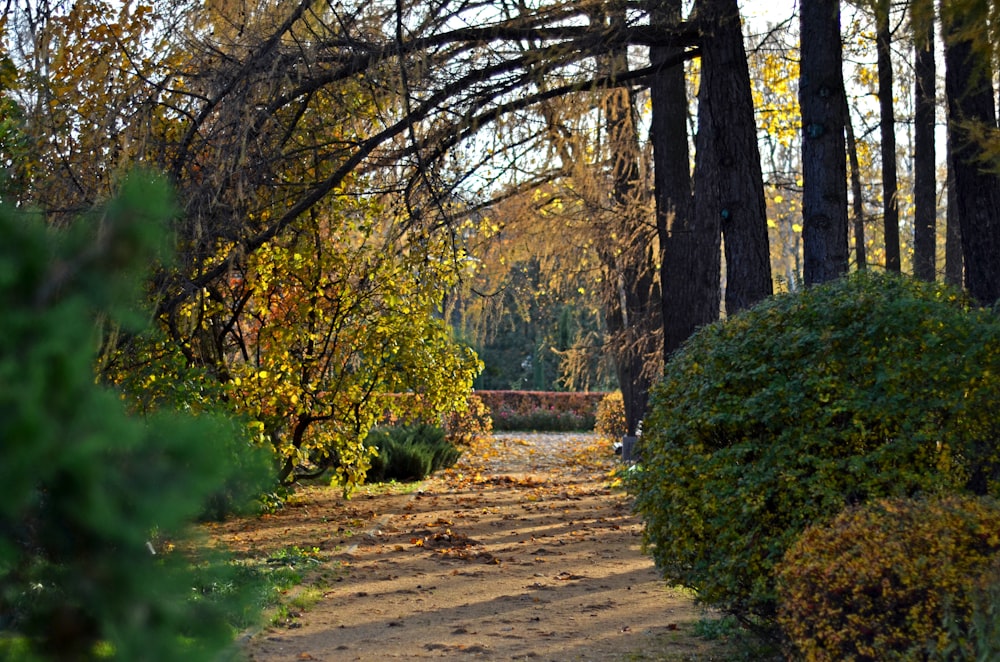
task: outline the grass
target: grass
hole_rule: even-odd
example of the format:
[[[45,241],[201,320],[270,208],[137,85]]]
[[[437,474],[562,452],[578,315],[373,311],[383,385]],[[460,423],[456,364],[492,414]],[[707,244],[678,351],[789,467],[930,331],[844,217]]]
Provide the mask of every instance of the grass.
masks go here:
[[[392,480],[387,482],[368,484],[360,486],[355,490],[355,495],[371,496],[398,495],[410,494],[419,491],[424,485],[424,481],[404,482],[400,482]]]
[[[234,562],[239,568],[239,581],[253,587],[257,598],[252,611],[259,617],[233,623],[234,629],[241,631],[252,630],[262,625],[277,626],[289,626],[300,613],[321,601],[324,591],[347,570],[339,563],[331,563],[318,548],[302,548],[296,545],[291,545],[263,557],[249,558]]]

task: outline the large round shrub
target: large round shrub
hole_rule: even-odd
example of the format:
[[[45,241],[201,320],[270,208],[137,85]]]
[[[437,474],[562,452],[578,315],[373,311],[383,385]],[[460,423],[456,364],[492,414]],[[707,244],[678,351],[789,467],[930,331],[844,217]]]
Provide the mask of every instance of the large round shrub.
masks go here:
[[[645,542],[667,580],[696,590],[702,601],[769,628],[776,615],[774,567],[805,527],[833,516],[848,506],[876,498],[969,490],[978,494],[993,491],[997,474],[996,441],[1000,436],[1000,326],[992,313],[972,309],[961,293],[940,286],[884,275],[857,274],[833,283],[771,298],[751,310],[698,331],[665,367],[665,376],[654,390],[640,451],[645,464],[631,479],[637,508],[646,520]]]
[[[967,660],[994,659],[999,650],[979,650],[980,637],[972,636],[977,608],[982,609],[983,585],[996,579],[993,575],[1000,557],[1000,504],[989,498],[951,496],[939,499],[890,499],[848,509],[830,522],[809,528],[787,553],[777,572],[780,601],[779,621],[799,658],[818,661],[877,660]]]

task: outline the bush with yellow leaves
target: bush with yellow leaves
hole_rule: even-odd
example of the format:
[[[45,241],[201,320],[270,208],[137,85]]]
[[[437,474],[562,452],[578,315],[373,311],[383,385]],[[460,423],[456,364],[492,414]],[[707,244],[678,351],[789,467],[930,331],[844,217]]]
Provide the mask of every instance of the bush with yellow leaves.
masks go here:
[[[604,396],[597,405],[595,431],[601,439],[612,442],[620,441],[627,432],[625,413],[622,393],[618,390]]]
[[[493,423],[490,409],[478,395],[470,395],[467,400],[467,407],[461,410],[456,409],[446,413],[441,417],[448,441],[459,447],[467,447],[477,440],[489,437],[493,429]]]
[[[996,608],[989,596],[996,594],[997,564],[1000,559],[1000,503],[991,498],[954,495],[929,499],[887,499],[848,509],[829,522],[808,528],[789,550],[777,570],[779,597],[779,622],[794,651],[794,659],[843,661],[850,660],[971,660],[996,659],[996,626],[982,617]]]

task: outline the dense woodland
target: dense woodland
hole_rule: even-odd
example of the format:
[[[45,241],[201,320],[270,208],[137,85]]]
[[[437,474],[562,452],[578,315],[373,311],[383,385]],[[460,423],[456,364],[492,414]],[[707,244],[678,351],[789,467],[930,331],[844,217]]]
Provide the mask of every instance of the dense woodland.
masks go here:
[[[250,418],[261,441],[274,447],[287,480],[300,464],[335,459],[351,479],[366,464],[359,442],[384,411],[386,393],[416,392],[422,412],[447,411],[472,388],[622,389],[630,432],[635,430],[661,364],[697,328],[779,292],[832,279],[850,270],[885,269],[963,284],[985,306],[1000,298],[1000,215],[995,104],[998,5],[990,0],[807,2],[761,19],[759,3],[724,0],[481,2],[168,1],[115,3],[43,1],[5,5],[0,148],[6,168],[2,199],[19,209],[39,208],[56,229],[112,195],[127,174],[140,168],[167,176],[180,204],[170,228],[177,259],[159,264],[145,292],[157,333],[138,335],[107,327],[99,371],[148,411],[165,402],[198,408],[221,402]]]

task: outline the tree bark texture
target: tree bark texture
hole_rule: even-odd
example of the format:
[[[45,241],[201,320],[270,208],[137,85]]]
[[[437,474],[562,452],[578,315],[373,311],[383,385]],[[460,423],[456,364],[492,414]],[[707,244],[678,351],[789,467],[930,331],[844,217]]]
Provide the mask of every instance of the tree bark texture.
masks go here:
[[[955,287],[962,287],[964,279],[964,270],[960,226],[958,216],[958,207],[956,199],[956,191],[951,143],[952,137],[949,132],[946,158],[947,162],[947,176],[946,229],[945,252],[945,282]]]
[[[701,40],[702,62],[698,109],[698,128],[695,179],[695,223],[707,231],[719,222],[725,241],[726,271],[726,315],[733,315],[772,294],[772,284],[766,208],[751,87],[739,10],[736,0],[700,0],[695,4],[699,25],[703,26]]]
[[[893,96],[893,77],[891,57],[890,4],[888,0],[880,0],[876,5],[878,93],[880,112],[880,124],[883,202],[883,218],[886,270],[897,272],[901,272],[895,128]]]
[[[810,0],[800,5],[801,73],[799,96],[803,127],[802,165],[803,175],[803,260],[804,282],[809,285],[833,280],[846,272],[848,260],[848,232],[844,130],[844,97],[839,0]]]
[[[627,87],[610,92],[605,108],[609,140],[614,147],[614,160],[612,167],[614,207],[612,211],[620,243],[619,250],[606,258],[612,276],[607,283],[611,289],[606,319],[625,410],[627,434],[634,437],[640,421],[644,417],[653,376],[647,369],[647,359],[657,349],[651,344],[657,325],[661,324],[659,295],[655,280],[655,256],[651,233],[643,226],[642,207],[639,192],[639,146],[633,99]]]
[[[911,11],[915,43],[915,53],[914,184],[914,238],[913,273],[916,278],[930,282],[936,279],[936,243],[937,197],[935,135],[936,80],[934,16],[933,0],[914,0]]]
[[[658,349],[653,342],[661,322],[662,309],[656,279],[656,249],[652,229],[645,218],[644,192],[641,183],[639,135],[633,96],[630,87],[625,86],[609,90],[605,98],[604,112],[611,159],[610,168],[612,200],[609,229],[618,239],[612,250],[602,254],[609,276],[607,283],[606,321],[619,384],[623,397],[627,434],[634,437],[645,412],[654,375],[648,367],[649,359]],[[617,49],[608,54],[608,61],[610,71],[628,71],[627,54],[624,49]],[[616,13],[610,17],[612,26],[625,23],[624,15]]]
[[[1000,297],[1000,176],[988,170],[983,160],[982,134],[997,130],[997,121],[989,53],[984,45],[973,42],[973,35],[985,32],[976,17],[987,16],[988,3],[982,0],[963,6],[963,11],[943,13],[945,35],[946,91],[948,102],[948,124],[954,176],[954,197],[961,234],[964,262],[965,285],[972,297],[984,306],[992,306]]]
[[[663,307],[664,352],[667,358],[699,327],[718,319],[719,307],[718,272],[717,266],[714,281],[699,262],[698,238],[691,220],[692,194],[687,122],[688,104],[683,66],[662,67],[650,79],[650,90],[652,114],[650,131],[654,162],[654,184],[657,226],[663,248],[661,272]],[[650,14],[663,22],[680,20],[682,0],[651,0]],[[664,47],[650,48],[651,64],[656,67],[676,55],[676,49]]]
[[[848,111],[845,95],[844,112],[846,140],[848,159],[850,166],[851,203],[853,218],[853,225],[854,245],[856,268],[860,270],[866,270],[867,264],[865,237],[865,223],[864,200],[856,138],[851,118]]]

